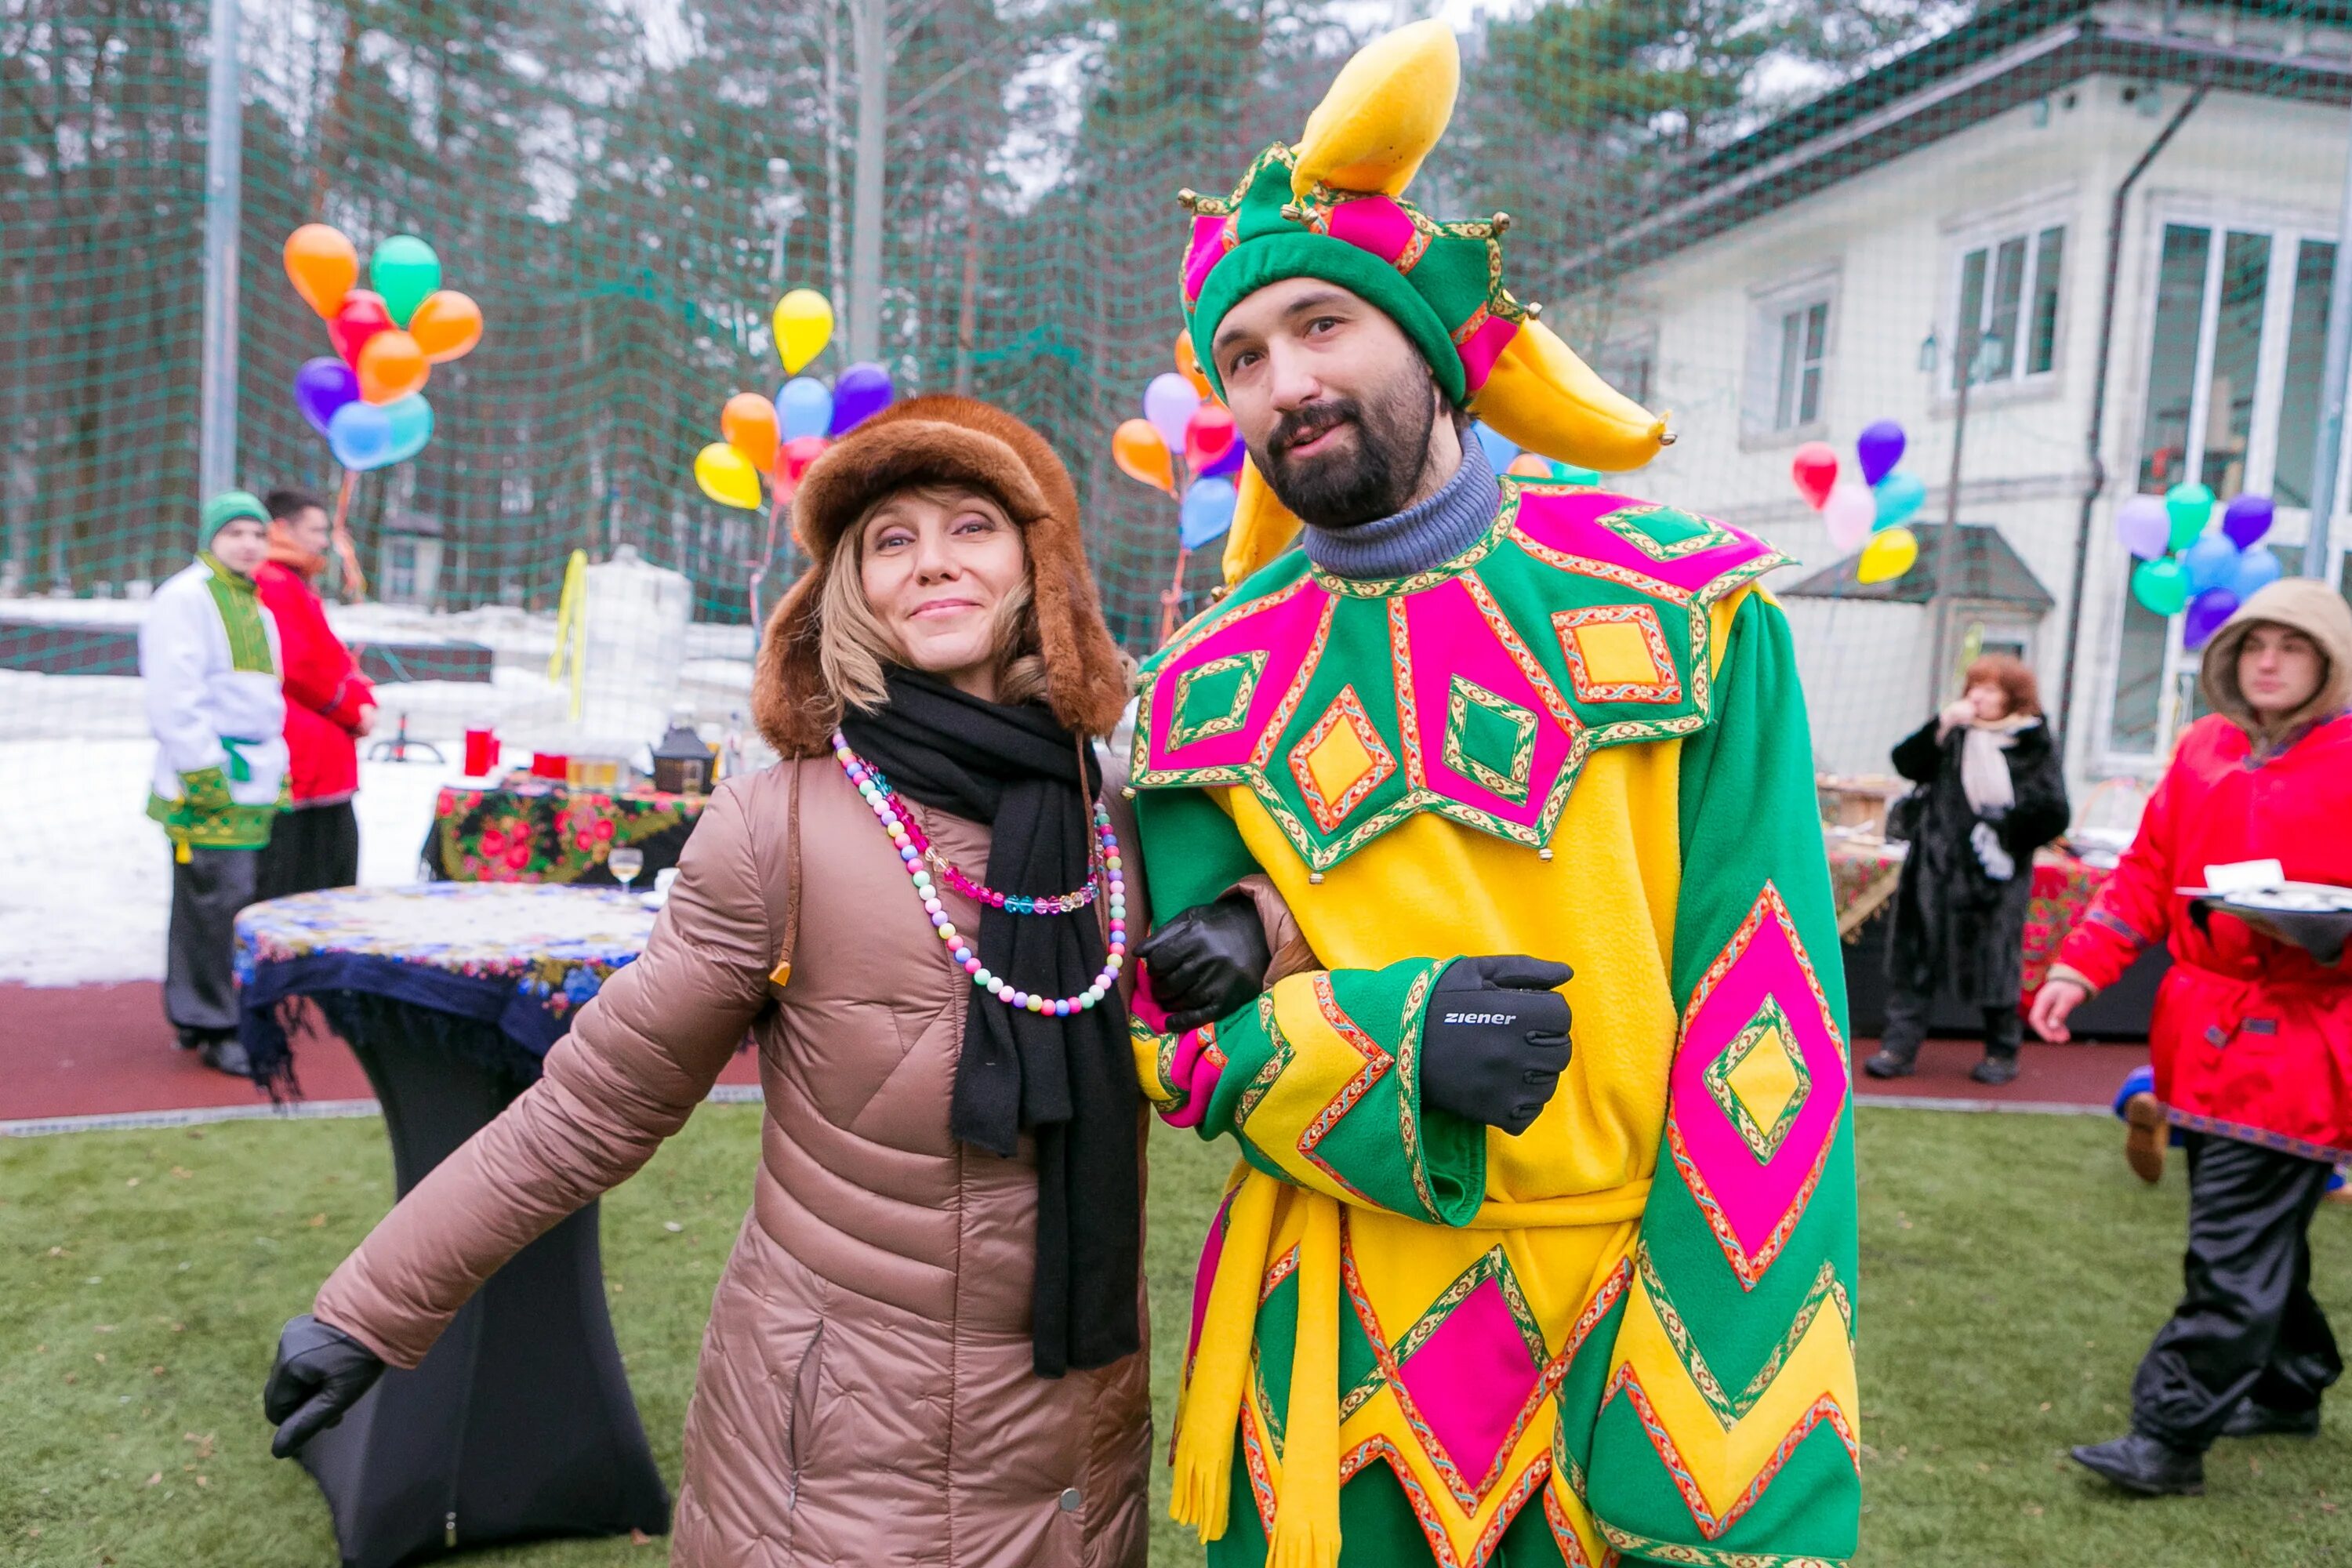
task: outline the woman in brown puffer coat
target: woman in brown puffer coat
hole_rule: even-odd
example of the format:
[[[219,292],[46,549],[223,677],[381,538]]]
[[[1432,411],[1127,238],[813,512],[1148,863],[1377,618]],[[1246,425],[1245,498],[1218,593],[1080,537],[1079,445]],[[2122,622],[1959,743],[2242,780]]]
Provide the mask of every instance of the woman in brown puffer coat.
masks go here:
[[[1111,878],[1145,908],[1124,814],[1117,859],[1096,853],[1095,802],[1119,805],[1089,742],[1116,722],[1129,683],[1083,558],[1074,488],[1046,443],[1010,415],[963,398],[919,397],[874,417],[814,464],[794,501],[795,532],[817,563],[776,610],[760,652],[756,715],[784,762],[715,792],[642,958],[615,973],[546,1058],[544,1078],[421,1182],[323,1286],[310,1317],[289,1323],[266,1403],[286,1452],[350,1405],[384,1363],[413,1367],[481,1281],[533,1237],[638,1169],[700,1102],[747,1030],[759,1048],[767,1113],[754,1201],[716,1294],[687,1423],[671,1562],[703,1568],[918,1563],[960,1568],[1139,1568],[1145,1560],[1149,1405],[1140,1305],[1140,1110],[1120,984],[1098,984],[1119,933]],[[877,769],[934,853],[924,859],[935,911],[849,766]],[[1063,1016],[1009,1005],[975,984],[958,951],[1014,985],[1087,1001]],[[1097,891],[1066,912],[982,910],[957,879],[1023,897]]]

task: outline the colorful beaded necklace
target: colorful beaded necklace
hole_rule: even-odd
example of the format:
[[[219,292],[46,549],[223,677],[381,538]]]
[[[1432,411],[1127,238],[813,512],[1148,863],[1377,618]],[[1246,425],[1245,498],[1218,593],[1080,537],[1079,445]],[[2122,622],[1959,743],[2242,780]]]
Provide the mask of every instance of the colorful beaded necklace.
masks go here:
[[[938,863],[951,885],[967,895],[1013,915],[1073,913],[1093,900],[1098,881],[1093,877],[1076,892],[1043,897],[1006,895],[989,889],[962,874],[933,850],[908,812],[880,773],[856,755],[838,730],[832,738],[837,762],[891,839],[938,935],[972,984],[1009,1006],[1046,1016],[1065,1016],[1095,1007],[1116,985],[1126,955],[1126,904],[1121,857],[1106,805],[1098,800],[1094,805],[1093,824],[1101,879],[1107,885],[1108,910],[1108,953],[1105,965],[1087,990],[1069,998],[1049,998],[1022,990],[987,970],[946,912],[925,859]]]

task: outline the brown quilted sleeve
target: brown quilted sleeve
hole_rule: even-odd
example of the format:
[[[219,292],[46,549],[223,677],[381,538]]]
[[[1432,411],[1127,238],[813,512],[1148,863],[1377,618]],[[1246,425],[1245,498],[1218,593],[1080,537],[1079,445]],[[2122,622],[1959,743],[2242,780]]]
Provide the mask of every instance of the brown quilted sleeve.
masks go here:
[[[764,1003],[772,954],[746,794],[761,791],[757,778],[721,785],[698,822],[679,863],[679,872],[642,956],[612,975],[548,1055],[542,1078],[420,1182],[328,1279],[316,1297],[315,1316],[356,1338],[394,1366],[414,1367],[482,1281],[535,1237],[636,1172],[702,1100]]]
[[[1245,894],[1257,909],[1272,956],[1265,984],[1270,989],[1276,982],[1294,974],[1325,967],[1315,954],[1281,895],[1265,875],[1255,873],[1239,879],[1232,891]]]

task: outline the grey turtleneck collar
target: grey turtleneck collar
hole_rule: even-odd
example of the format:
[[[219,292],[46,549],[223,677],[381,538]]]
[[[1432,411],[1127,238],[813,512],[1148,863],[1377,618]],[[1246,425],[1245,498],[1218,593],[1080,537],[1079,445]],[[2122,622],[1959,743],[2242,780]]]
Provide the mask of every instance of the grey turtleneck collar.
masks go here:
[[[1429,569],[1467,551],[1483,538],[1493,522],[1500,505],[1500,488],[1481,443],[1465,433],[1462,442],[1463,458],[1455,473],[1438,491],[1398,514],[1338,531],[1306,525],[1302,542],[1314,565],[1337,576],[1363,580],[1401,577]]]

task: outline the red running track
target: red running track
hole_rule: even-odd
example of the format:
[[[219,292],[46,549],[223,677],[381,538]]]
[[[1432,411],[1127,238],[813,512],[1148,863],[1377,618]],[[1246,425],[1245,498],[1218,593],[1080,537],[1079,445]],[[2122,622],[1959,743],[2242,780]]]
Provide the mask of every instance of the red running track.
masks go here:
[[[0,1121],[241,1106],[267,1102],[250,1083],[205,1068],[193,1053],[179,1050],[163,1012],[159,983],[54,987],[0,985]],[[373,1094],[356,1059],[339,1038],[309,1036],[298,1043],[296,1059],[304,1097],[310,1100],[367,1100]],[[747,1053],[731,1061],[720,1079],[727,1084],[757,1083],[756,1061]]]

